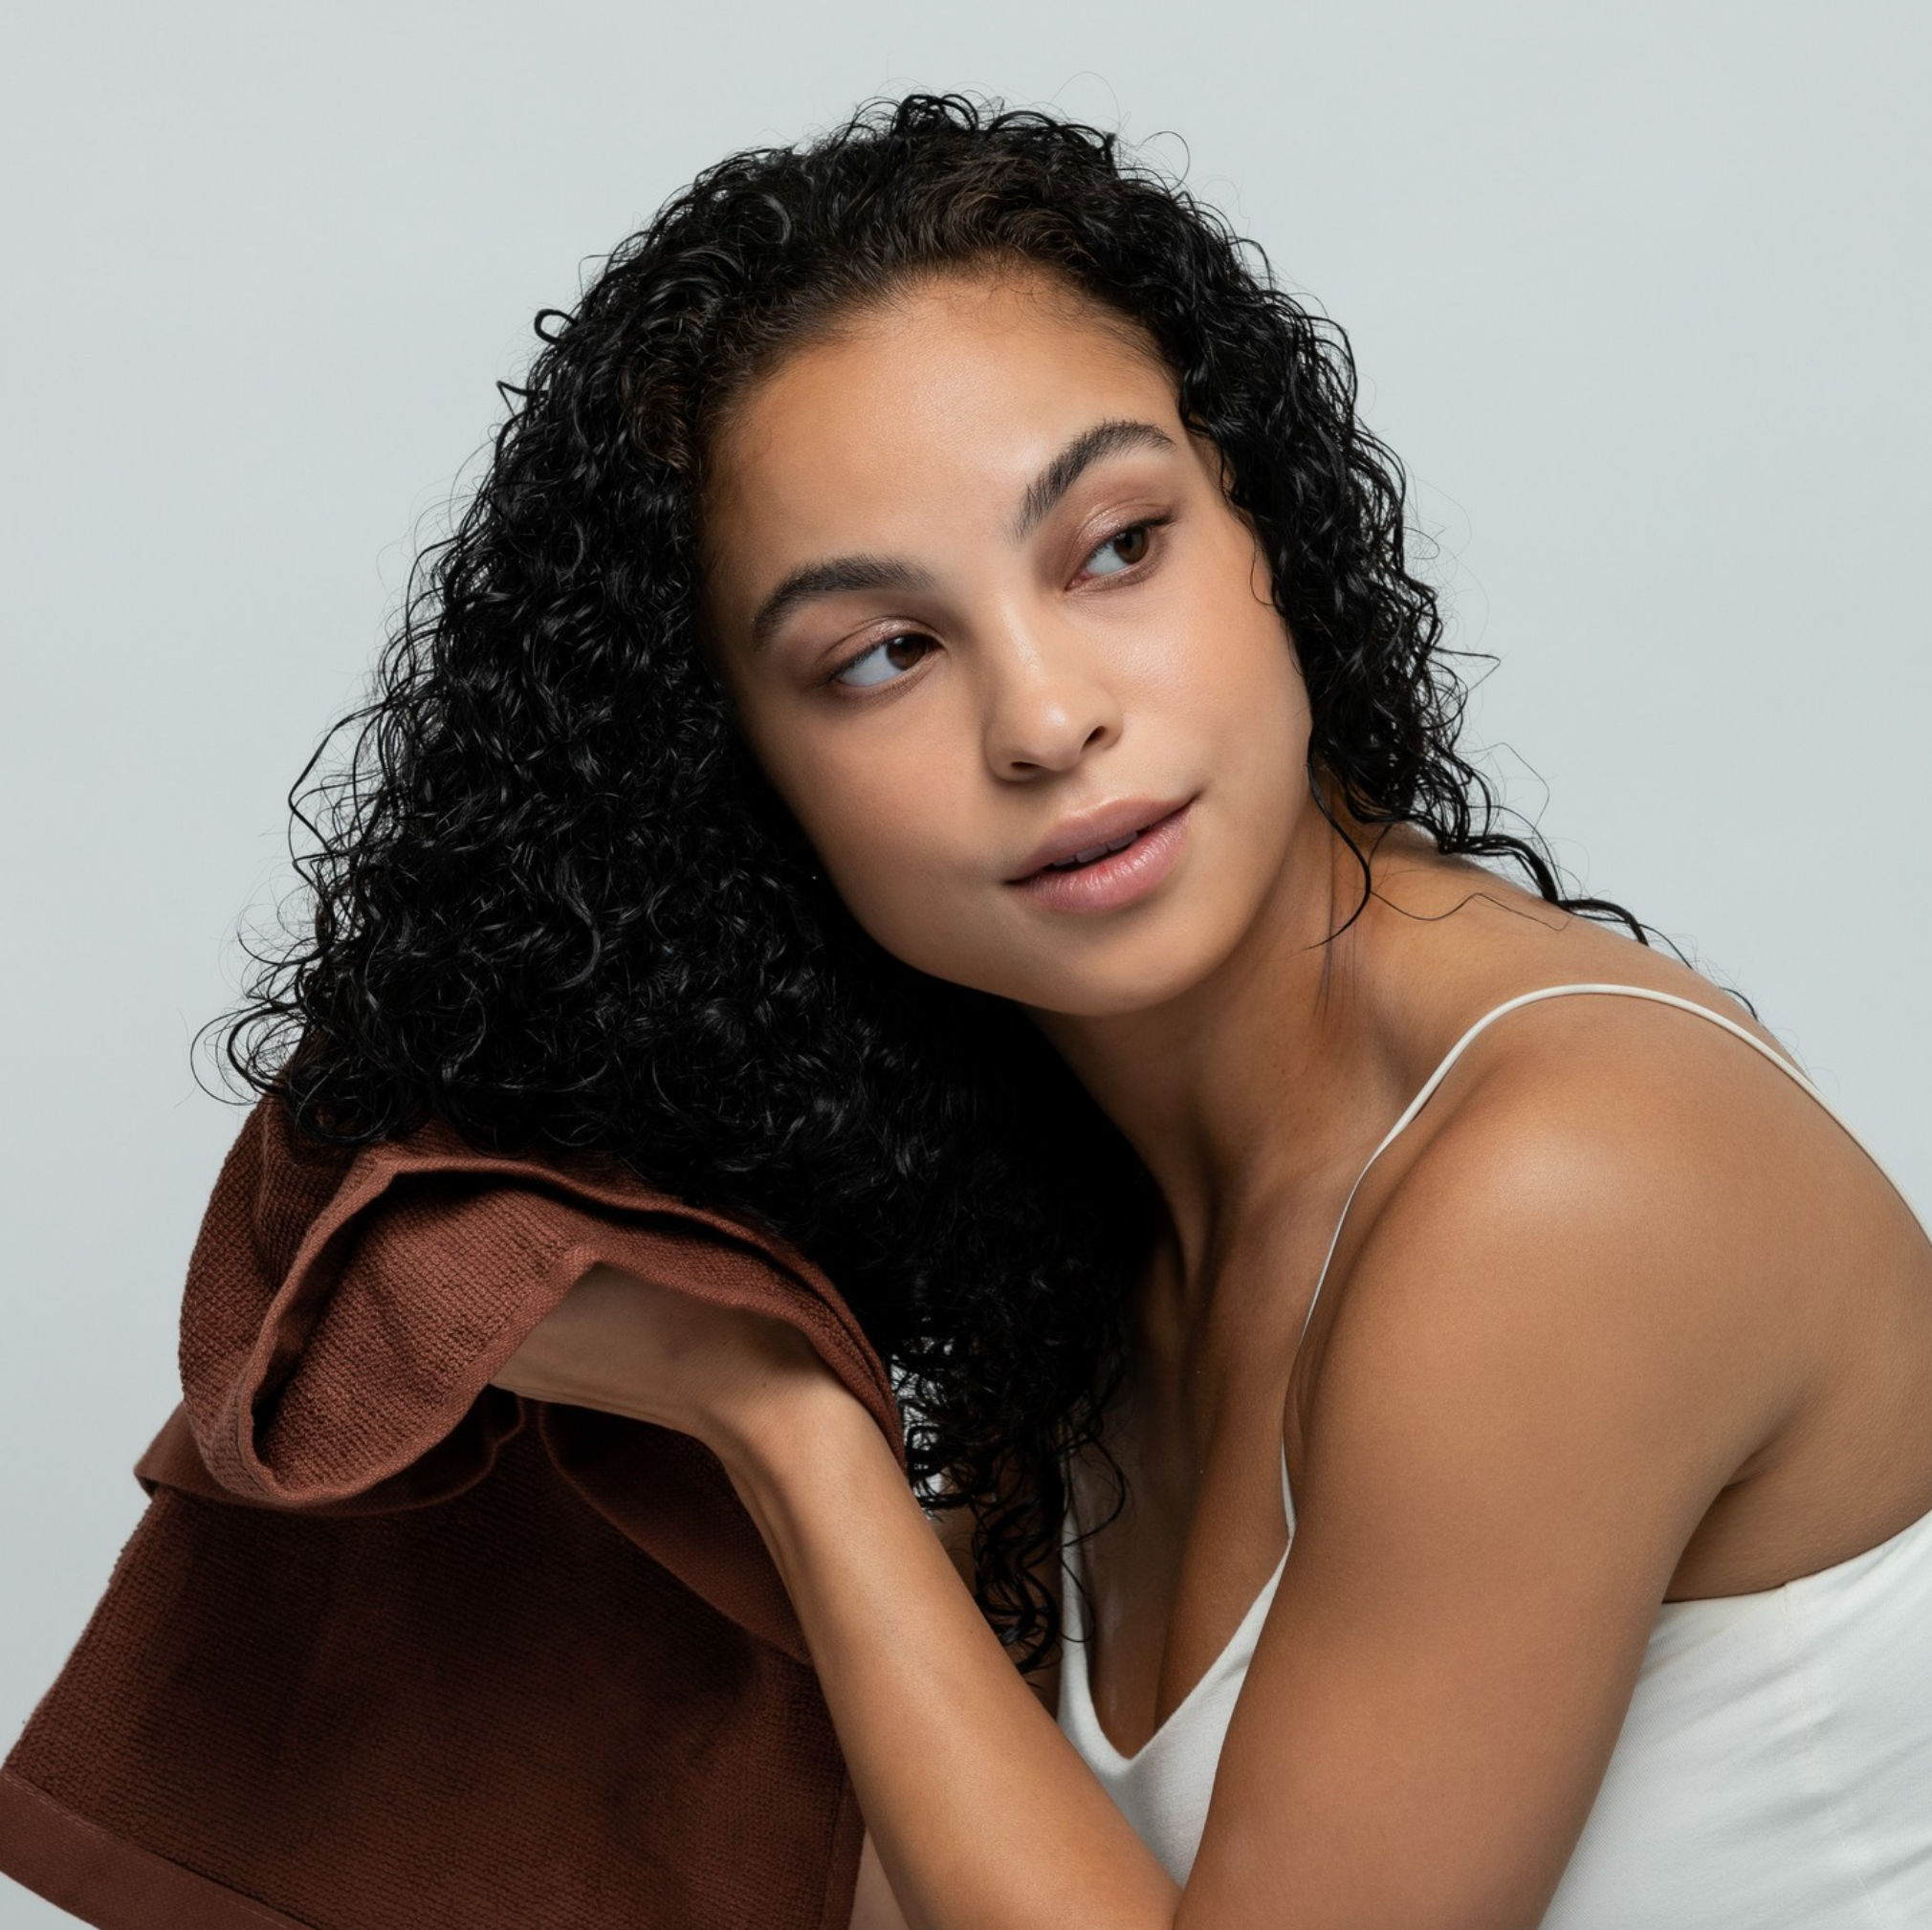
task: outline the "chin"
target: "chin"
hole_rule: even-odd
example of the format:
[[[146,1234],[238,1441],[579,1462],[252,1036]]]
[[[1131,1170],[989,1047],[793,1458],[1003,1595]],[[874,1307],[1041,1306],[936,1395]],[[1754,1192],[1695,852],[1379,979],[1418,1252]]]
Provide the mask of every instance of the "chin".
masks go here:
[[[1071,1017],[1100,1019],[1151,1011],[1187,995],[1212,974],[1225,951],[1211,945],[1196,922],[1177,943],[1174,932],[1145,933],[1139,942],[1109,957],[1098,949],[1085,959],[1075,955],[1031,961],[1033,970],[1006,976],[1006,982],[986,988],[1033,1009]]]
[[[929,922],[913,934],[868,928],[881,945],[915,970],[1038,1012],[1093,1020],[1150,1011],[1187,995],[1217,971],[1239,946],[1244,922],[1241,909],[1224,888],[1203,894],[1196,888],[1101,918],[1067,917],[1044,929],[982,917]]]

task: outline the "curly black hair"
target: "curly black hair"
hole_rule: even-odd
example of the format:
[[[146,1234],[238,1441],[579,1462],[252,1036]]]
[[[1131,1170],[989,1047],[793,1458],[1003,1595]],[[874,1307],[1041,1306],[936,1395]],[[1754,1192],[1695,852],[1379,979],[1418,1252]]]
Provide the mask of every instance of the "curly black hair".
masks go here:
[[[1566,895],[1541,840],[1498,830],[1499,801],[1456,746],[1466,689],[1444,661],[1437,596],[1407,565],[1403,470],[1355,417],[1356,374],[1345,334],[1277,288],[1265,255],[1178,183],[1123,153],[1119,136],[1041,112],[920,93],[866,105],[810,143],[741,151],[708,168],[612,253],[571,310],[539,313],[538,350],[454,534],[419,557],[369,701],[333,728],[291,792],[291,810],[317,845],[296,861],[313,903],[280,953],[263,953],[222,1038],[228,1062],[256,1092],[278,1091],[299,1129],[337,1145],[388,1138],[438,1115],[477,1145],[612,1152],[651,1184],[782,1234],[825,1267],[888,1362],[902,1395],[911,1476],[929,1506],[971,1506],[978,1606],[1027,1671],[1054,1653],[1060,1622],[1034,1568],[1056,1543],[1065,1503],[1064,1457],[1090,1446],[1122,1373],[1125,1294],[1157,1224],[1155,1189],[1135,1153],[1016,1006],[907,967],[857,928],[746,747],[704,632],[700,509],[709,443],[733,404],[812,333],[929,274],[1017,265],[1052,273],[1153,340],[1175,379],[1182,419],[1213,440],[1265,552],[1312,708],[1308,776],[1363,823],[1423,826],[1443,852],[1514,860],[1547,901],[1644,929],[1614,905]],[[355,733],[347,761],[304,791],[340,732]]]

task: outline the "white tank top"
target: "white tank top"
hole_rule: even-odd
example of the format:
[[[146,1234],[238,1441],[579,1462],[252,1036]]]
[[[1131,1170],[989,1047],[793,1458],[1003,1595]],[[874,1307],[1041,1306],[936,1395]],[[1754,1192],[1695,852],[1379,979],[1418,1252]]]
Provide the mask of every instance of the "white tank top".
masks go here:
[[[1630,1707],[1597,1797],[1540,1930],[1927,1930],[1932,1924],[1932,1512],[1864,1553],[1766,1591],[1660,1604]],[[1066,1637],[1057,1721],[1125,1815],[1180,1884],[1195,1860],[1223,1737],[1289,1551],[1285,1551],[1219,1657],[1138,1752],[1123,1757],[1102,1734],[1091,1701],[1072,1510],[1063,1542]],[[1817,1088],[1744,1027],[1696,1002],[1636,985],[1569,983],[1530,992],[1495,1007],[1459,1039],[1366,1164],[1343,1206],[1342,1220],[1372,1162],[1415,1117],[1466,1046],[1494,1020],[1529,1002],[1569,994],[1619,994],[1678,1006],[1726,1028],[1787,1072],[1836,1119]],[[1295,1515],[1283,1449],[1283,1499],[1291,1548]],[[1315,1287],[1318,1296],[1342,1230],[1339,1220]]]

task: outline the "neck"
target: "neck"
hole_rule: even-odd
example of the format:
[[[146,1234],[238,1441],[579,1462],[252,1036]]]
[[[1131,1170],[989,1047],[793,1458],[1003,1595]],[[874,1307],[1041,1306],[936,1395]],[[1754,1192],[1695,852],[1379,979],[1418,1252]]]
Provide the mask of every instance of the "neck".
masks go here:
[[[1408,1097],[1399,974],[1390,966],[1413,924],[1373,897],[1337,936],[1362,899],[1362,867],[1345,842],[1319,814],[1309,813],[1307,825],[1248,929],[1222,963],[1185,993],[1155,1007],[1100,1017],[1034,1011],[1033,1020],[1137,1151],[1161,1192],[1169,1223],[1165,1236],[1189,1298],[1218,1272],[1219,1259],[1280,1207],[1328,1181],[1333,1168],[1373,1141]],[[1358,847],[1375,853],[1378,888],[1385,860],[1430,863],[1416,835],[1391,834],[1341,819]]]

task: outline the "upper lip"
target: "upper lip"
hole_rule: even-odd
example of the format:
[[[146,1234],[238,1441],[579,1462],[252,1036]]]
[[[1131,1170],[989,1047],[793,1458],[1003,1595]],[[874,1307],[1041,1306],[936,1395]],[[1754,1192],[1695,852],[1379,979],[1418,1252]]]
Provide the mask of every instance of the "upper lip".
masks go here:
[[[1020,883],[1049,865],[1065,861],[1081,852],[1141,830],[1181,809],[1191,799],[1160,801],[1133,797],[1101,804],[1062,822],[1022,862],[1022,868],[1006,881]]]

